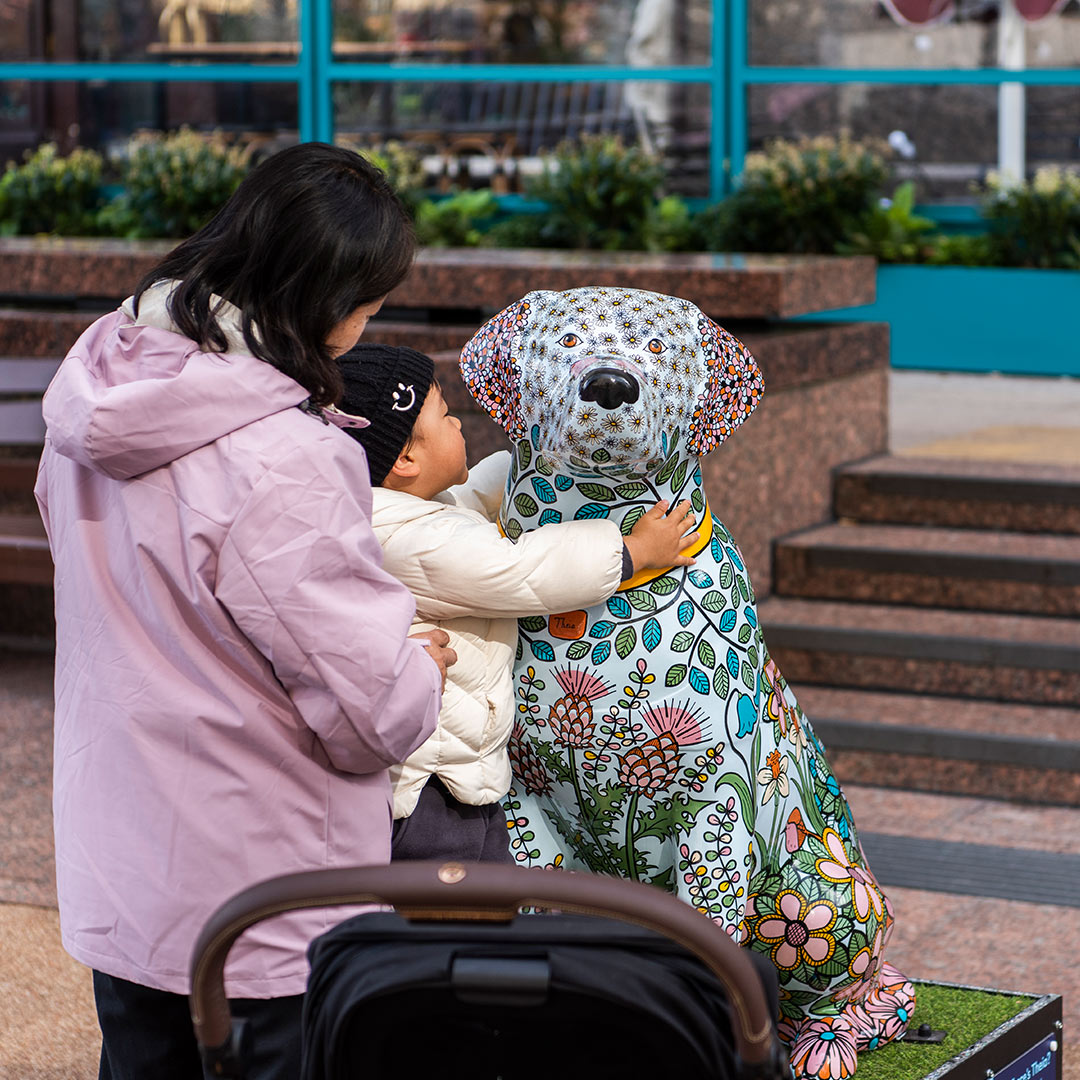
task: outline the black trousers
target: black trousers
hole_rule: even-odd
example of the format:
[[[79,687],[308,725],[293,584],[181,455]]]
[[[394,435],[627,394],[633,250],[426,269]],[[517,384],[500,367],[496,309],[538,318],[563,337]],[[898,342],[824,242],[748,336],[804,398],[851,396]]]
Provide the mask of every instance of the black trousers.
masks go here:
[[[392,861],[435,859],[513,863],[505,814],[500,802],[477,806],[461,803],[449,791],[438,777],[433,775],[424,786],[415,809],[409,817],[395,820],[392,835]]]
[[[93,971],[94,996],[103,1039],[98,1080],[205,1080],[190,1017],[187,997],[147,987]],[[248,1063],[248,1080],[297,1080],[301,1071],[301,1016],[303,995],[269,999],[229,999],[233,1017],[246,1017],[252,1036],[252,1053]]]

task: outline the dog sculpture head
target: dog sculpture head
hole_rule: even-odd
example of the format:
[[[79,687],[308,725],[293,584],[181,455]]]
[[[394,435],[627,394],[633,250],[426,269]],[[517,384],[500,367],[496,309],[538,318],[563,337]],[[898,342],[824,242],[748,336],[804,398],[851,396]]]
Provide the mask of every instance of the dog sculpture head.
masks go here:
[[[583,287],[560,292],[534,291],[486,322],[461,353],[461,372],[471,394],[515,441],[532,435],[541,454],[574,473],[651,473],[682,441],[682,453],[699,458],[714,449],[754,410],[765,388],[760,370],[745,347],[687,300],[650,292],[613,287]]]

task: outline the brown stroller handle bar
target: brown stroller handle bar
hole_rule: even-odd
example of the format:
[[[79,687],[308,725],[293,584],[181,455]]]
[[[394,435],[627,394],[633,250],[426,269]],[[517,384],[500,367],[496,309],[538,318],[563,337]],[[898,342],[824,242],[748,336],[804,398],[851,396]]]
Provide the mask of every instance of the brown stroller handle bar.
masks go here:
[[[776,1039],[766,995],[752,962],[718,925],[676,897],[653,886],[588,873],[558,872],[492,864],[425,861],[294,873],[263,881],[230,898],[211,916],[199,935],[192,957],[190,1009],[197,1041],[211,1060],[216,1049],[228,1057],[234,1029],[224,986],[224,968],[228,951],[243,931],[265,919],[293,910],[358,903],[393,906],[403,917],[413,920],[474,920],[511,921],[521,907],[557,908],[561,912],[610,917],[653,930],[693,952],[722,983],[732,1010],[732,1031],[740,1063],[749,1074],[774,1072]]]

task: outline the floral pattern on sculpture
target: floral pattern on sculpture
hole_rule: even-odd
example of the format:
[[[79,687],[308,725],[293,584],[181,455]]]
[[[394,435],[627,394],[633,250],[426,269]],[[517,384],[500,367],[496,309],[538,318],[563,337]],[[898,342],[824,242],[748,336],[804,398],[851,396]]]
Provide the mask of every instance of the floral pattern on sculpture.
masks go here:
[[[561,638],[542,615],[520,619],[516,675],[518,719],[510,750],[516,778],[506,802],[511,842],[518,863],[620,875],[673,891],[746,946],[772,957],[781,983],[779,1029],[794,1051],[798,1079],[848,1077],[856,1068],[856,1008],[877,1010],[866,1045],[896,1037],[912,1002],[882,985],[883,957],[893,922],[892,911],[866,864],[850,809],[820,741],[767,648],[742,552],[706,501],[698,457],[731,435],[752,412],[762,393],[761,375],[744,347],[686,300],[610,287],[533,293],[488,324],[463,351],[462,366],[479,401],[502,406],[518,393],[516,408],[496,416],[515,441],[499,521],[510,540],[550,522],[611,519],[625,532],[659,499],[692,501],[702,535],[694,566],[636,576],[604,603],[576,615],[574,639]],[[633,389],[602,401],[579,392],[602,367],[607,385]]]
[[[836,950],[835,937],[829,932],[837,922],[837,909],[828,900],[811,903],[794,891],[785,890],[775,899],[775,912],[764,917],[758,922],[755,930],[756,938],[769,948],[774,963],[781,971],[793,971],[801,964],[820,966],[830,959]]]

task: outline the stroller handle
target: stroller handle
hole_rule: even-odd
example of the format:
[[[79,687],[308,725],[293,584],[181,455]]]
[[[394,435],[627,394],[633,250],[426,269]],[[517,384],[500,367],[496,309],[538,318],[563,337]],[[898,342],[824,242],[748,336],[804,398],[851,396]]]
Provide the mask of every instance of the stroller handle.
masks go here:
[[[190,1013],[197,1039],[203,1051],[227,1053],[235,1036],[224,985],[224,967],[228,951],[243,931],[269,917],[300,909],[361,903],[393,906],[403,917],[414,920],[510,921],[523,906],[554,907],[563,912],[611,917],[655,931],[693,952],[722,983],[733,1010],[733,1036],[741,1064],[750,1074],[773,1074],[776,1042],[766,995],[752,962],[719,926],[686,903],[654,886],[587,873],[555,872],[494,864],[418,861],[385,865],[310,871],[279,876],[251,886],[225,902],[208,920],[197,939],[191,963]]]

